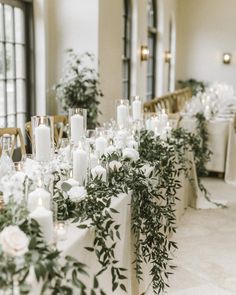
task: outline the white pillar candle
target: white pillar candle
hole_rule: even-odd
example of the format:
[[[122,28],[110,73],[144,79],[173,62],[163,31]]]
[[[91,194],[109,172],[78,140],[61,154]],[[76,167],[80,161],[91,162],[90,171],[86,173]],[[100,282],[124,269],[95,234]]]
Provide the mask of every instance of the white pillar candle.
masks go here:
[[[120,104],[122,105],[117,106],[117,124],[120,126],[127,126],[127,125],[129,118],[128,106],[124,104]]]
[[[168,138],[169,136],[170,138],[172,129],[169,122],[167,122],[167,125],[165,129],[167,136]]]
[[[97,155],[93,153],[91,153],[90,156],[90,169],[91,169],[97,166],[98,164],[98,160],[99,160]]]
[[[80,185],[83,185],[84,181],[86,181],[87,174],[88,160],[87,152],[80,148],[77,148],[73,153],[73,178],[77,181],[78,181]]]
[[[55,227],[57,238],[59,241],[66,240],[67,234],[67,230],[66,226],[64,222],[58,222],[58,223]]]
[[[52,243],[53,241],[53,216],[52,211],[49,210],[43,207],[39,199],[39,203],[37,207],[29,216],[30,218],[36,220],[39,224],[44,238],[47,243]]]
[[[29,192],[28,199],[28,210],[31,212],[35,210],[38,207],[39,199],[41,199],[42,205],[44,207],[48,209],[50,209],[51,196],[49,192],[42,188],[36,188],[35,190],[30,193]]]
[[[76,115],[71,116],[70,120],[71,134],[71,139],[75,145],[76,144],[78,143],[78,142],[84,134],[84,120],[83,116],[79,114],[74,114]]]
[[[47,126],[43,124],[41,124],[35,128],[35,156],[37,161],[45,162],[50,161],[51,151],[51,146],[50,127]]]
[[[95,149],[99,157],[101,157],[104,153],[105,155],[105,153],[107,146],[107,141],[104,137],[100,136],[101,137],[96,138],[95,143]]]
[[[152,118],[151,123],[151,130],[156,133],[160,133],[161,131],[161,122],[159,118],[155,117],[156,118]]]
[[[105,183],[106,179],[106,169],[101,166],[102,165],[97,165],[97,166],[92,169],[91,168],[91,173],[93,177],[94,178],[98,176],[99,177],[101,177],[102,181],[104,181]]]
[[[132,103],[132,117],[134,121],[139,120],[141,120],[142,106],[141,101],[139,100],[134,100]]]
[[[124,148],[126,147],[128,134],[126,130],[119,130],[117,133],[118,144],[119,148]]]
[[[148,130],[152,130],[152,119],[150,118],[151,119],[147,119],[146,122],[146,129]]]
[[[162,127],[166,127],[168,120],[168,115],[166,114],[164,109],[163,109],[161,114],[160,117]]]

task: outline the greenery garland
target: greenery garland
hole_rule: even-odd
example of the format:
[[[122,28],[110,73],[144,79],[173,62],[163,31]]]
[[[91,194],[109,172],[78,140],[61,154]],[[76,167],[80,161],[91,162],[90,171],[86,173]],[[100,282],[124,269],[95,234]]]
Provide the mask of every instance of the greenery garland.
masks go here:
[[[54,185],[54,201],[56,201],[58,205],[59,213],[60,218],[65,219],[71,218],[72,222],[77,223],[78,228],[82,229],[86,229],[91,227],[94,228],[95,237],[92,245],[89,245],[85,248],[90,252],[94,252],[102,268],[97,272],[96,277],[102,273],[109,270],[111,272],[112,280],[112,290],[115,291],[118,287],[125,292],[126,288],[122,280],[128,279],[125,275],[126,268],[119,266],[119,262],[115,257],[115,249],[120,238],[120,234],[119,231],[120,225],[115,223],[113,216],[114,214],[118,214],[119,212],[112,208],[111,205],[112,198],[117,197],[124,191],[117,185],[111,185],[110,181],[107,183],[102,181],[100,177],[96,177],[95,179],[91,179],[86,186],[87,195],[84,201],[78,203],[71,201],[69,197],[61,189],[57,187],[56,183]],[[60,173],[56,172],[55,175],[55,182],[61,181]],[[96,278],[95,279],[95,286],[96,284]],[[103,291],[102,294],[106,294]]]
[[[109,166],[112,161],[120,161],[120,167],[109,170],[107,183],[98,177],[89,180],[86,186],[87,195],[85,199],[80,202],[76,202],[70,199],[67,192],[71,185],[63,186],[63,182],[66,178],[67,172],[62,170],[54,173],[54,201],[58,203],[59,219],[69,219],[76,223],[80,229],[94,227],[95,237],[93,243],[85,248],[89,251],[95,253],[102,268],[94,275],[94,284],[90,294],[96,294],[96,290],[103,295],[103,291],[98,289],[98,276],[105,271],[110,271],[112,278],[113,293],[119,288],[125,292],[126,269],[119,265],[119,262],[115,256],[115,249],[118,245],[120,237],[119,229],[121,224],[116,224],[114,217],[118,212],[111,207],[113,197],[118,199],[121,193],[131,193],[131,211],[132,231],[135,237],[135,252],[136,258],[134,262],[138,281],[142,280],[143,270],[143,263],[151,264],[151,283],[154,294],[161,294],[168,286],[168,278],[175,266],[171,263],[173,251],[177,248],[177,244],[171,238],[176,229],[175,207],[177,199],[176,194],[181,185],[179,177],[183,172],[188,178],[191,167],[190,162],[186,156],[186,151],[193,151],[198,172],[205,172],[204,164],[210,154],[206,144],[207,139],[203,117],[199,117],[202,123],[198,125],[199,134],[192,134],[180,128],[172,131],[172,136],[164,142],[154,136],[153,132],[141,131],[139,152],[140,158],[136,161],[122,158],[122,153],[114,153],[102,159],[104,164]],[[80,274],[85,273],[85,266],[77,261],[70,257],[65,258],[64,265],[59,264],[59,252],[46,246],[42,239],[37,223],[20,222],[21,218],[16,223],[21,225],[22,229],[32,237],[30,251],[38,252],[38,259],[34,269],[37,279],[45,279],[43,290],[51,290],[51,294],[73,294],[72,285],[80,288],[82,294],[87,294],[86,286],[80,281]],[[14,220],[10,218],[19,214],[10,214],[10,207],[6,206],[4,210],[8,210],[0,218],[0,225],[1,229]],[[61,272],[69,278],[64,282],[60,276]],[[150,168],[150,172],[145,171],[145,166]],[[4,273],[3,265],[0,264],[0,269]],[[26,265],[25,269],[26,273],[30,270]],[[33,255],[28,260],[32,261]]]

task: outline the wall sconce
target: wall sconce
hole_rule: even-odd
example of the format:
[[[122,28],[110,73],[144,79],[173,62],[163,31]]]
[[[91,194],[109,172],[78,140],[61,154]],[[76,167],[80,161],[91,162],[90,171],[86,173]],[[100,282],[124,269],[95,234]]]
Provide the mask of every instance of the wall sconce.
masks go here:
[[[166,63],[170,63],[171,61],[172,55],[170,51],[165,51],[165,53],[164,58]]]
[[[223,64],[227,64],[228,66],[231,62],[232,56],[230,53],[223,53],[223,59],[222,57]]]
[[[142,45],[141,48],[141,61],[146,61],[150,58],[149,57],[150,52],[148,46],[144,45]]]

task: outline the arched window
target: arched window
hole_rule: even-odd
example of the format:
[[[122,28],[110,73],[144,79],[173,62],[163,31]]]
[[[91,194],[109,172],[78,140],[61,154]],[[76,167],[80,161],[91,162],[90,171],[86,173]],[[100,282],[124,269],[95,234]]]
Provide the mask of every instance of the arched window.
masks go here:
[[[122,77],[123,91],[123,98],[125,99],[129,99],[130,97],[131,71],[131,43],[132,25],[131,27],[132,21],[131,4],[130,0],[124,0],[123,3],[123,54],[122,58],[123,64],[123,73]]]
[[[32,5],[31,1],[9,0],[0,0],[0,107],[0,127],[19,127],[24,128],[24,125],[27,119],[27,114],[31,113],[29,108],[30,104],[29,96],[33,100],[30,89],[32,76],[30,73],[31,66],[30,62],[32,55],[32,40],[31,36],[32,30]]]
[[[155,85],[156,83],[156,49],[157,29],[157,12],[156,1],[154,0],[148,0],[148,45],[150,53],[148,62],[147,63],[147,93],[146,97],[148,101],[154,98],[156,93]]]

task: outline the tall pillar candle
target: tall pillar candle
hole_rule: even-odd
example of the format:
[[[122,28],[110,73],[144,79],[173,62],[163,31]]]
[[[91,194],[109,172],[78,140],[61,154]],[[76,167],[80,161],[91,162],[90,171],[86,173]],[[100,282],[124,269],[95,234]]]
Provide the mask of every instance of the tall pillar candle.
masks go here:
[[[53,216],[52,211],[49,210],[43,207],[39,199],[39,203],[37,207],[29,216],[30,218],[36,220],[39,224],[44,238],[47,243],[52,243],[53,241]]]
[[[137,99],[135,99],[132,103],[132,117],[134,121],[139,120],[141,120],[142,106],[141,101]]]
[[[86,181],[87,175],[88,161],[88,157],[87,152],[80,148],[77,148],[73,153],[73,178],[77,181],[78,181],[80,185],[83,185],[84,181]]]
[[[43,124],[41,124],[35,128],[35,157],[36,161],[45,162],[46,162],[50,161],[51,153],[51,142],[50,127],[47,126]]]
[[[95,149],[99,157],[101,157],[104,153],[105,155],[105,153],[107,146],[107,139],[101,136],[97,138],[96,137],[95,144]]]
[[[79,114],[74,114],[76,115],[71,116],[70,121],[71,127],[70,125],[71,131],[71,139],[75,145],[76,144],[78,143],[78,142],[84,134],[84,120],[83,116]]]
[[[28,209],[31,213],[33,211],[37,208],[39,201],[40,198],[42,203],[42,204],[44,208],[50,209],[51,200],[51,196],[49,192],[42,188],[36,188],[35,190],[30,193],[29,192],[28,199]]]
[[[119,126],[128,127],[125,125],[127,125],[129,118],[128,106],[124,104],[121,104],[117,106],[117,123]]]

